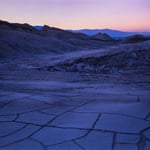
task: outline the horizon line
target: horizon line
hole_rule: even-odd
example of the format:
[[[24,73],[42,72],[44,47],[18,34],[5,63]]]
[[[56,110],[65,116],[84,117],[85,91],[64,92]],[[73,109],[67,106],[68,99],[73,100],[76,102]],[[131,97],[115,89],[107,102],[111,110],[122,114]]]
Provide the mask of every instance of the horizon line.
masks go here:
[[[0,21],[2,21],[10,23],[26,24],[28,24],[34,27],[36,26],[40,26],[43,27],[44,25],[48,25],[47,26],[56,28],[64,30],[114,30],[122,32],[149,32],[150,34],[150,30],[148,29],[149,30],[145,29],[147,30],[143,29],[144,30],[141,29],[137,30],[139,29],[133,30],[135,29],[123,29],[117,28],[119,29],[115,28],[111,27],[113,28],[109,27],[111,28],[107,27],[103,28],[98,27],[100,28],[97,27],[95,28],[90,27],[88,29],[87,27],[83,28],[76,28],[78,29],[74,28],[65,28],[51,25],[47,24],[40,25],[38,24],[34,24],[26,22],[17,22],[11,21],[0,19]]]

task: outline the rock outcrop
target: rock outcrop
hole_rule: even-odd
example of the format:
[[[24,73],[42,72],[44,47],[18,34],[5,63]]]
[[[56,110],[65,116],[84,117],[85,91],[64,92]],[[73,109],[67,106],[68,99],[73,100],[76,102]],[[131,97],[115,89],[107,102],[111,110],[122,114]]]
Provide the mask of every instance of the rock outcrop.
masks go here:
[[[19,30],[32,31],[36,31],[36,29],[32,26],[26,23],[22,24],[16,23],[10,23],[5,21],[1,21],[0,19],[0,27],[1,31],[3,29],[7,30],[5,29],[12,30]]]
[[[122,45],[120,45],[115,47],[109,48],[109,50],[106,49],[106,52],[102,53],[100,51],[92,55],[83,56],[78,58],[66,60],[64,62],[53,65],[46,68],[50,71],[58,71],[77,72],[97,73],[108,74],[116,74],[123,72],[127,70],[133,71],[137,70],[139,72],[145,73],[143,72],[150,73],[149,67],[150,65],[150,41],[147,42],[134,44]]]

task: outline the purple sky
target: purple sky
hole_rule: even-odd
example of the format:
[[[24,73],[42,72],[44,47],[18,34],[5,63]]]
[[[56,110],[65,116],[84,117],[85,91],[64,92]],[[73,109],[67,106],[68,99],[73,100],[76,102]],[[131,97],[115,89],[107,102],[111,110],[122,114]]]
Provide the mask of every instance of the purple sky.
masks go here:
[[[46,24],[50,26],[53,26],[65,29],[75,29],[88,28],[92,29],[101,28],[109,28],[122,30],[129,31],[150,31],[150,0],[0,0],[0,19],[5,20],[12,22],[27,23],[34,25],[41,25]]]

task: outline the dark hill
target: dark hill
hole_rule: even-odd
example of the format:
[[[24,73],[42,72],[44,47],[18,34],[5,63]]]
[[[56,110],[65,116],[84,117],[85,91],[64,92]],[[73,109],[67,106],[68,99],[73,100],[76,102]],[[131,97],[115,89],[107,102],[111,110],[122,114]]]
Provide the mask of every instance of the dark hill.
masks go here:
[[[150,40],[150,37],[146,37],[142,35],[135,35],[127,37],[122,40],[123,43],[132,43],[141,42],[145,41]]]
[[[98,39],[104,41],[113,41],[114,39],[107,34],[105,33],[97,33],[97,34],[92,36],[93,38]]]
[[[34,27],[28,24],[9,23],[9,22],[4,21],[0,21],[0,56],[2,57],[17,56],[21,55],[22,56],[28,54],[26,55],[32,54],[53,53],[61,53],[80,50],[83,49],[93,49],[103,47],[101,46],[112,44],[111,42],[107,42],[107,43],[101,40],[98,40],[91,37],[82,33],[74,33],[60,29],[52,27],[46,26],[46,25],[40,30],[35,29]]]

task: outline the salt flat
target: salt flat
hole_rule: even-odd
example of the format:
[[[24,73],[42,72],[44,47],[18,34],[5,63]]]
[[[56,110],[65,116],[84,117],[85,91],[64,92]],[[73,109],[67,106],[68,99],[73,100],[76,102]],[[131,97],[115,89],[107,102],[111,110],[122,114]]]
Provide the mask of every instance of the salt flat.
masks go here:
[[[150,149],[150,106],[149,77],[142,75],[106,75],[83,73],[59,72],[53,72],[34,70],[22,70],[16,70],[18,71],[4,70],[0,70],[0,149],[3,150],[81,150],[132,150]]]

